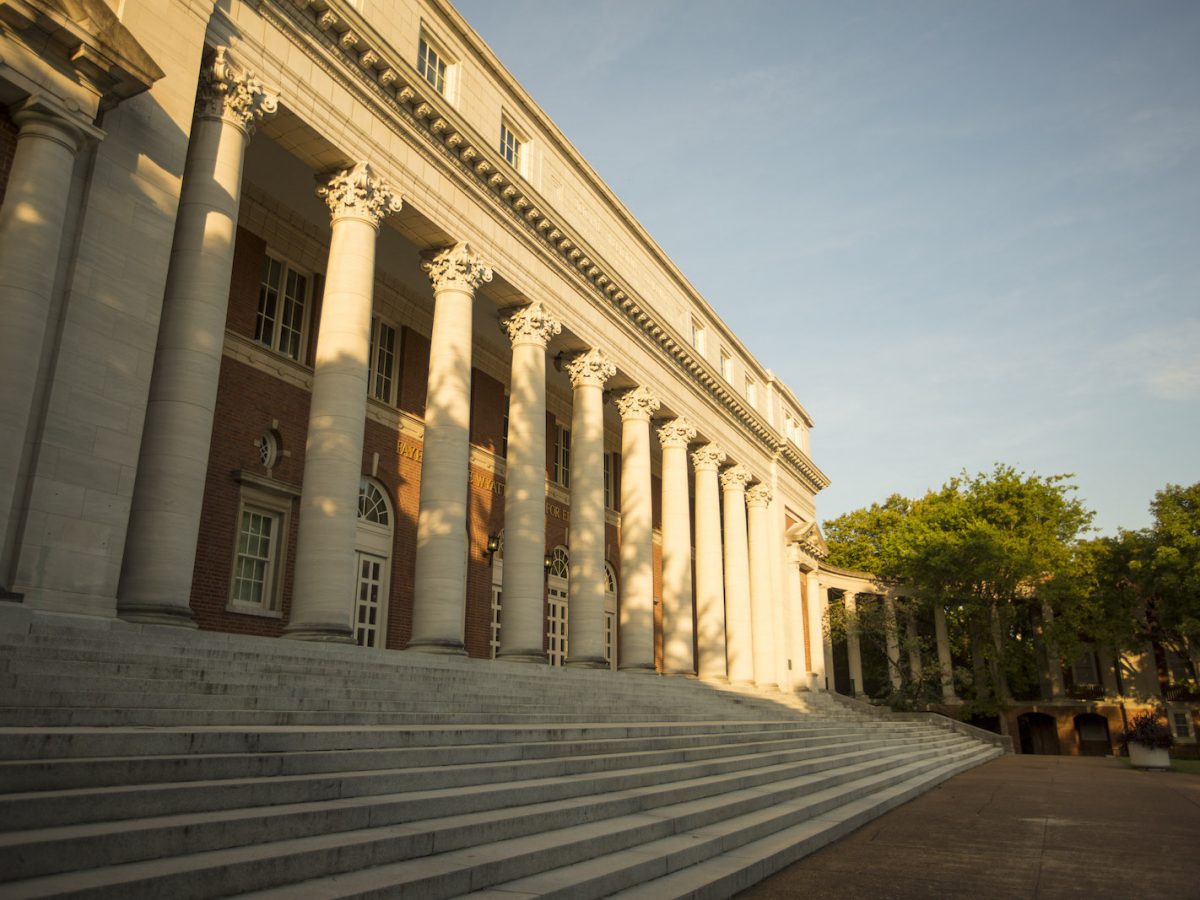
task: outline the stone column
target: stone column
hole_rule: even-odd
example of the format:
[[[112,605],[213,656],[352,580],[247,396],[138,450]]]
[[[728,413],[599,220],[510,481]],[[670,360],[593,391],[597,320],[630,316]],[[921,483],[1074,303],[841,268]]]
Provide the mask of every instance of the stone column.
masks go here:
[[[249,73],[235,70],[221,47],[202,71],[194,120],[186,158],[131,510],[118,596],[118,615],[128,620],[194,627],[189,604],[222,356],[245,150],[257,122],[277,108],[277,98]]]
[[[540,303],[534,303],[505,318],[501,323],[513,346],[504,503],[505,544],[499,658],[545,663],[547,657],[543,648],[545,583],[544,578],[545,526],[546,396],[546,348],[550,338],[560,333],[562,325],[548,316]]]
[[[64,228],[76,156],[85,138],[84,129],[47,101],[33,97],[14,109],[11,117],[19,130],[0,218],[0,307],[3,311],[3,325],[0,329],[0,464],[0,588],[8,586],[15,553],[19,477],[28,431]]]
[[[663,626],[663,670],[665,674],[695,674],[693,614],[691,528],[689,504],[687,446],[695,437],[696,429],[683,418],[675,418],[656,430],[662,448]]]
[[[808,656],[808,648],[805,641],[805,607],[803,595],[803,574],[800,568],[800,550],[796,544],[788,544],[784,549],[786,567],[784,572],[785,582],[784,588],[789,610],[789,638],[793,655],[792,690],[807,689],[811,688],[809,673],[813,672]]]
[[[770,524],[769,506],[772,492],[766,485],[758,484],[746,491],[749,552],[749,574],[752,621],[754,682],[761,688],[777,688],[775,662],[775,635],[776,625],[772,593],[773,584],[770,545],[773,534]]]
[[[933,608],[936,641],[941,679],[943,699],[946,703],[957,703],[958,699],[954,690],[953,665],[949,642],[945,611],[941,604],[937,603]]]
[[[352,643],[352,620],[357,574],[354,567],[359,489],[362,476],[364,424],[367,404],[369,348],[377,238],[380,219],[400,209],[400,200],[366,162],[337,173],[317,191],[331,210],[332,232],[316,350],[301,499],[292,609],[284,637],[305,640]]]
[[[910,673],[914,683],[920,683],[923,679],[923,666],[917,624],[914,618],[910,614],[906,628]]]
[[[810,625],[810,636],[813,670],[816,676],[817,686],[821,691],[831,689],[832,685],[827,685],[826,679],[833,674],[832,645],[826,634],[825,619],[827,600],[824,587],[820,584],[817,571],[813,570],[807,573],[807,613]],[[818,653],[817,644],[818,640],[821,648]]]
[[[603,484],[603,384],[617,372],[614,366],[599,349],[592,349],[577,356],[565,365],[573,386],[569,534],[570,567],[569,572],[568,666],[608,668],[609,664],[605,657],[604,627],[605,571],[604,565],[605,531]]]
[[[716,444],[710,443],[694,451],[691,456],[695,475],[695,571],[697,646],[698,653],[697,666],[698,676],[703,679],[723,681],[727,679],[724,594],[718,470],[726,455]]]
[[[638,387],[624,393],[615,400],[622,419],[622,447],[620,489],[620,567],[621,577],[619,649],[619,666],[620,670],[655,673],[654,648],[651,473],[649,423],[652,416],[660,407],[660,402],[646,387]]]
[[[476,287],[492,279],[492,270],[463,242],[428,257],[422,265],[432,281],[435,307],[429,357],[414,584],[413,632],[408,648],[435,653],[463,654],[468,544],[466,526],[468,483],[473,304]]]
[[[793,682],[793,668],[789,667],[796,652],[792,646],[792,612],[786,578],[784,554],[784,519],[782,498],[775,496],[768,505],[768,549],[770,562],[771,582],[770,593],[774,624],[773,629],[774,638],[775,682],[781,691],[791,692],[798,681]],[[800,673],[797,666],[794,673]]]
[[[850,676],[853,682],[853,688],[854,696],[862,696],[864,692],[860,642],[856,624],[851,624],[847,629],[847,649],[849,661]],[[850,591],[843,591],[843,604],[848,617],[848,622],[853,622],[854,617],[857,613],[857,598],[855,593]]]
[[[745,493],[747,483],[753,479],[750,473],[740,465],[734,465],[720,474],[723,493],[724,535],[725,606],[726,640],[729,680],[735,684],[748,684],[754,681],[754,650],[750,592],[747,519]]]
[[[1047,603],[1043,602],[1041,607],[1043,623],[1042,634],[1042,641],[1046,659],[1047,675],[1052,700],[1063,700],[1066,696],[1063,678],[1061,659],[1052,637],[1049,633],[1053,626],[1054,620],[1053,608]]]
[[[883,600],[885,611],[885,635],[889,680],[895,690],[900,690],[903,682],[900,667],[900,648],[898,634],[898,626],[894,598],[889,594],[885,594]]]

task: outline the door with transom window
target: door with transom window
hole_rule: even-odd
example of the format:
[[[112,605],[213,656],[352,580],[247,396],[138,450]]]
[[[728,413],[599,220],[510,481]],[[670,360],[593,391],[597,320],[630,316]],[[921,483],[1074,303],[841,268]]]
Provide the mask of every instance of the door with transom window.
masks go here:
[[[569,558],[567,548],[559,546],[553,550],[547,578],[547,653],[549,665],[562,666],[567,658],[568,595]]]
[[[372,479],[363,478],[360,484],[356,538],[356,592],[353,622],[354,640],[361,646],[374,649],[383,649],[386,645],[386,625],[389,591],[390,559],[392,543],[392,520],[391,506],[385,490]]]

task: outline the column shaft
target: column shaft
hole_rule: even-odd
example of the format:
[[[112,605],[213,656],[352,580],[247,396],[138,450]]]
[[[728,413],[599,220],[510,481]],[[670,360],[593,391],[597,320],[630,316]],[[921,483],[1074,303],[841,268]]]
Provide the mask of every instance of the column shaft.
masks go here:
[[[768,507],[768,546],[770,557],[771,587],[770,592],[774,621],[773,631],[775,639],[774,653],[776,676],[776,683],[780,690],[789,692],[794,690],[793,672],[799,674],[799,663],[792,661],[797,651],[793,648],[792,633],[793,618],[789,591],[786,586],[784,567],[784,525],[783,504],[780,498],[774,496]]]
[[[605,529],[603,486],[603,385],[616,371],[599,350],[593,349],[575,358],[567,365],[574,388],[571,441],[571,503],[569,515],[569,602],[567,665],[606,669],[604,629],[605,571],[604,567]]]
[[[885,595],[883,601],[885,608],[885,637],[889,680],[895,690],[899,690],[902,686],[903,681],[900,666],[900,650],[897,621],[894,598],[889,595]]]
[[[129,620],[194,626],[189,606],[224,341],[245,148],[258,118],[275,110],[277,101],[255,78],[230,68],[221,51],[202,73],[197,109],[187,153],[134,491],[118,596],[118,615]]]
[[[935,604],[933,608],[936,641],[941,677],[943,700],[948,703],[957,703],[957,698],[954,688],[953,665],[949,642],[945,611],[941,604]]]
[[[919,684],[923,679],[923,666],[917,624],[914,618],[910,614],[906,628],[910,673],[914,682]]]
[[[740,466],[733,466],[721,474],[725,536],[724,550],[726,642],[729,680],[736,684],[752,683],[754,679],[754,650],[750,592],[750,584],[745,486],[752,476]]]
[[[359,489],[363,470],[363,441],[367,399],[369,346],[379,217],[399,208],[399,202],[364,163],[336,175],[320,192],[332,210],[332,233],[316,351],[301,499],[293,603],[285,636],[296,639],[338,642],[352,642],[352,619],[357,579],[354,563]]]
[[[620,490],[621,529],[620,534],[620,572],[621,576],[619,650],[619,668],[623,671],[655,672],[654,646],[651,465],[649,419],[661,404],[646,388],[640,387],[624,393],[616,402],[622,418],[622,448]]]
[[[63,118],[35,106],[29,106],[13,114],[19,131],[0,217],[0,303],[5,321],[0,333],[0,434],[5,435],[0,444],[0,587],[11,587],[18,516],[19,475],[28,438],[28,431],[67,209],[75,160],[82,138],[80,131]]]
[[[746,494],[749,550],[749,573],[752,620],[754,681],[758,687],[775,689],[778,685],[775,658],[776,621],[772,593],[774,583],[770,545],[773,532],[770,526],[770,515],[768,507],[771,498],[770,489],[760,484],[750,489]]]
[[[695,476],[695,571],[697,647],[697,671],[700,679],[727,680],[723,573],[718,467],[725,458],[724,452],[714,444],[709,444],[692,453]]]
[[[825,595],[825,590],[819,581],[817,570],[807,572],[806,598],[807,602],[807,613],[810,630],[810,651],[812,655],[812,670],[816,676],[817,690],[827,690],[832,686],[827,683],[827,679],[833,671],[832,656],[832,646],[826,635],[825,618],[827,601]],[[821,647],[818,652],[818,641]]]
[[[473,308],[475,286],[491,279],[491,270],[477,261],[467,244],[459,244],[424,262],[433,284],[435,308],[430,348],[414,583],[413,633],[408,648],[438,653],[464,654],[467,555],[468,551],[466,524],[469,464],[469,438]]]
[[[695,437],[696,430],[680,417],[657,429],[662,448],[663,574],[663,669],[665,674],[691,674],[695,673],[694,648],[691,536],[688,482],[687,443]]]
[[[847,636],[847,649],[849,661],[850,676],[852,680],[852,691],[854,696],[864,696],[863,675],[860,643],[856,619],[857,613],[857,598],[854,592],[844,591],[843,602],[848,621]]]
[[[560,332],[562,326],[548,318],[540,304],[533,304],[507,318],[503,324],[513,344],[504,507],[505,547],[503,575],[499,658],[545,663],[547,657],[543,648],[544,621],[545,483],[546,436],[546,345],[551,336]]]

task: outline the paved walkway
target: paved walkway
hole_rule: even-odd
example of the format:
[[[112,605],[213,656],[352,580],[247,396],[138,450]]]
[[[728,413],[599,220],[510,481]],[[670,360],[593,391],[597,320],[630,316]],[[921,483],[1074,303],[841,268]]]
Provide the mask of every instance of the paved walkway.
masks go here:
[[[771,898],[974,898],[1200,898],[1200,777],[1171,772],[1147,773],[1127,769],[1114,759],[1008,755],[956,777],[931,792],[887,814],[840,841],[792,865],[739,896],[759,900]]]

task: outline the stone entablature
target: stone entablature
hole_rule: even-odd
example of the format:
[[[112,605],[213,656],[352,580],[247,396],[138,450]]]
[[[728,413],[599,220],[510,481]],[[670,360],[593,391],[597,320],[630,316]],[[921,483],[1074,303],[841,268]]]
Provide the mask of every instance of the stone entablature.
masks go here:
[[[769,456],[777,456],[811,493],[819,492],[830,481],[811,460],[744,400],[671,324],[632,291],[628,284],[527,182],[502,161],[491,140],[481,139],[452,104],[418,76],[407,56],[395,50],[344,0],[267,0],[258,8],[267,20],[293,33],[301,45],[317,46],[343,63],[336,75],[343,85],[387,119],[403,119],[407,132],[428,142],[443,160],[449,159],[459,176],[468,178],[493,209],[501,211],[527,242],[533,241],[543,254],[548,251],[571,280],[603,301],[599,306],[645,338],[696,385],[699,393],[718,405]],[[691,294],[688,301],[702,308],[706,321],[720,322],[701,297]],[[730,332],[726,341],[740,351],[744,363],[751,359]],[[753,372],[764,384],[774,376],[756,367]],[[798,407],[790,412],[810,425],[808,414]],[[675,272],[673,264],[662,255],[659,263]],[[630,226],[641,236],[641,227],[631,222]]]

